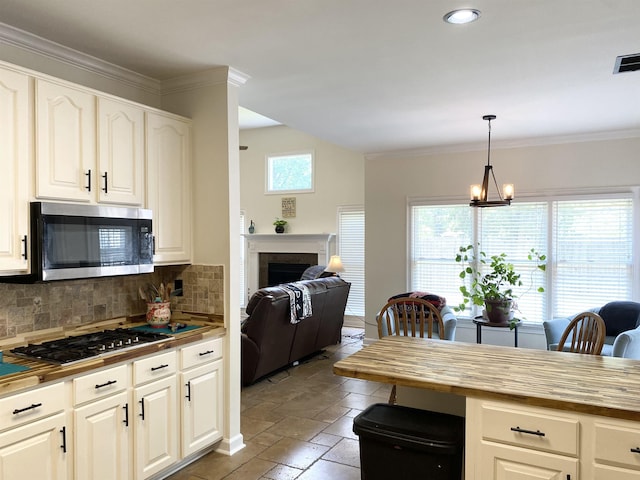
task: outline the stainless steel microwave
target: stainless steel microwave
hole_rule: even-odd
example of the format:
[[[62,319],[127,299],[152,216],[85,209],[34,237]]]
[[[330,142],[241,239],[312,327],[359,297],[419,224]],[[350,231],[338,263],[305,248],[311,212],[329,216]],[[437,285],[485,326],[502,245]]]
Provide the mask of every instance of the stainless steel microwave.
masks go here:
[[[31,212],[31,276],[33,281],[43,281],[111,276],[154,272],[153,257],[154,242],[152,226],[152,211],[147,209],[40,202],[32,202],[30,208]]]

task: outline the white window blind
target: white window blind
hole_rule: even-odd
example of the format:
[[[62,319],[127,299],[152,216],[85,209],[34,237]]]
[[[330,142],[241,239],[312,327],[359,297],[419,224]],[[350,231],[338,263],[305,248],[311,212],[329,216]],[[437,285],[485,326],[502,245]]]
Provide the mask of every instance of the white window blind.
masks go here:
[[[343,279],[351,284],[346,311],[347,315],[364,316],[365,302],[365,260],[364,256],[365,240],[365,214],[362,207],[354,208],[340,207],[338,211],[338,230],[337,249],[345,269],[340,275]]]
[[[554,297],[554,312],[561,316],[571,315],[587,308],[599,306],[614,300],[628,300],[632,299],[633,261],[632,256],[633,226],[632,217],[633,207],[631,198],[572,201],[559,201],[555,203],[553,228],[555,268],[553,269]]]
[[[505,253],[507,261],[514,264],[516,272],[521,274],[522,286],[513,288],[514,294],[517,298],[517,308],[516,317],[531,321],[540,322],[544,320],[546,313],[545,296],[537,292],[538,286],[547,290],[545,273],[536,268],[536,264],[527,258],[532,248],[547,256],[548,204],[544,202],[523,203],[519,202],[507,208],[487,208],[479,210],[479,241],[481,248],[487,255],[487,263],[490,256]],[[473,314],[482,314],[479,310]]]
[[[410,290],[415,291],[424,291],[445,297],[449,306],[456,306],[462,302],[462,296],[459,289],[461,285],[459,275],[461,266],[455,262],[455,257],[459,247],[463,245],[468,245],[472,243],[472,209],[466,205],[444,206],[416,205],[411,208],[411,269]]]
[[[461,302],[459,273],[462,267],[454,261],[458,246],[476,244],[488,256],[504,253],[522,275],[523,286],[513,290],[518,294],[519,317],[529,322],[541,322],[549,318],[571,315],[616,300],[634,300],[633,217],[633,200],[630,194],[593,195],[588,198],[568,199],[560,197],[537,202],[518,202],[507,208],[472,209],[466,205],[423,205],[415,203],[410,206],[411,263],[410,270],[411,289],[427,291],[446,297],[448,305],[455,306]],[[541,272],[527,257],[532,248],[547,256],[547,272]],[[481,307],[459,314],[469,316],[480,315]],[[544,293],[537,293],[538,287],[544,287]]]

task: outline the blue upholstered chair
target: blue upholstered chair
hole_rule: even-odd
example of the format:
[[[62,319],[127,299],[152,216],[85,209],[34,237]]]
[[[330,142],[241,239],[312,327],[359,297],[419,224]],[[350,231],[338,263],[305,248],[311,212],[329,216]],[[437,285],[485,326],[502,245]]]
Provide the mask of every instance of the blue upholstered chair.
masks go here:
[[[613,352],[613,345],[617,337],[624,332],[634,330],[640,326],[640,303],[628,301],[615,301],[610,302],[603,306],[589,309],[588,311],[596,313],[604,320],[606,327],[606,334],[605,343],[600,355],[612,356]],[[573,317],[555,319],[543,322],[543,326],[546,338],[547,346],[547,350],[557,350],[559,340]],[[622,349],[622,343],[619,348]]]
[[[636,359],[640,359],[640,327],[635,329],[626,331],[618,335],[613,343],[612,356],[617,357]]]

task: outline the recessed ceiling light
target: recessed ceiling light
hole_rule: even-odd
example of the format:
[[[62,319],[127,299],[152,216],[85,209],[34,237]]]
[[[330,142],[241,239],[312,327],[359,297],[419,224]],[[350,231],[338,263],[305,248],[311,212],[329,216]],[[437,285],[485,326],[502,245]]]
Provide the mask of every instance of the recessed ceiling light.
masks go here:
[[[448,23],[453,24],[463,24],[470,23],[476,20],[480,17],[480,11],[475,9],[458,9],[450,12],[443,16],[443,20]]]

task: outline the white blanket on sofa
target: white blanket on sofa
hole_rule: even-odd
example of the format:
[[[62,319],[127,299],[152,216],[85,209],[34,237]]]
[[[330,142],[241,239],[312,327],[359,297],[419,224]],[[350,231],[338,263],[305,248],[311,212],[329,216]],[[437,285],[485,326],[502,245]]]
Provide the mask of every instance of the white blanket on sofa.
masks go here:
[[[292,283],[280,286],[288,293],[290,300],[290,322],[293,324],[299,323],[303,319],[312,316],[312,311],[311,296],[307,287],[303,283],[298,282]]]

